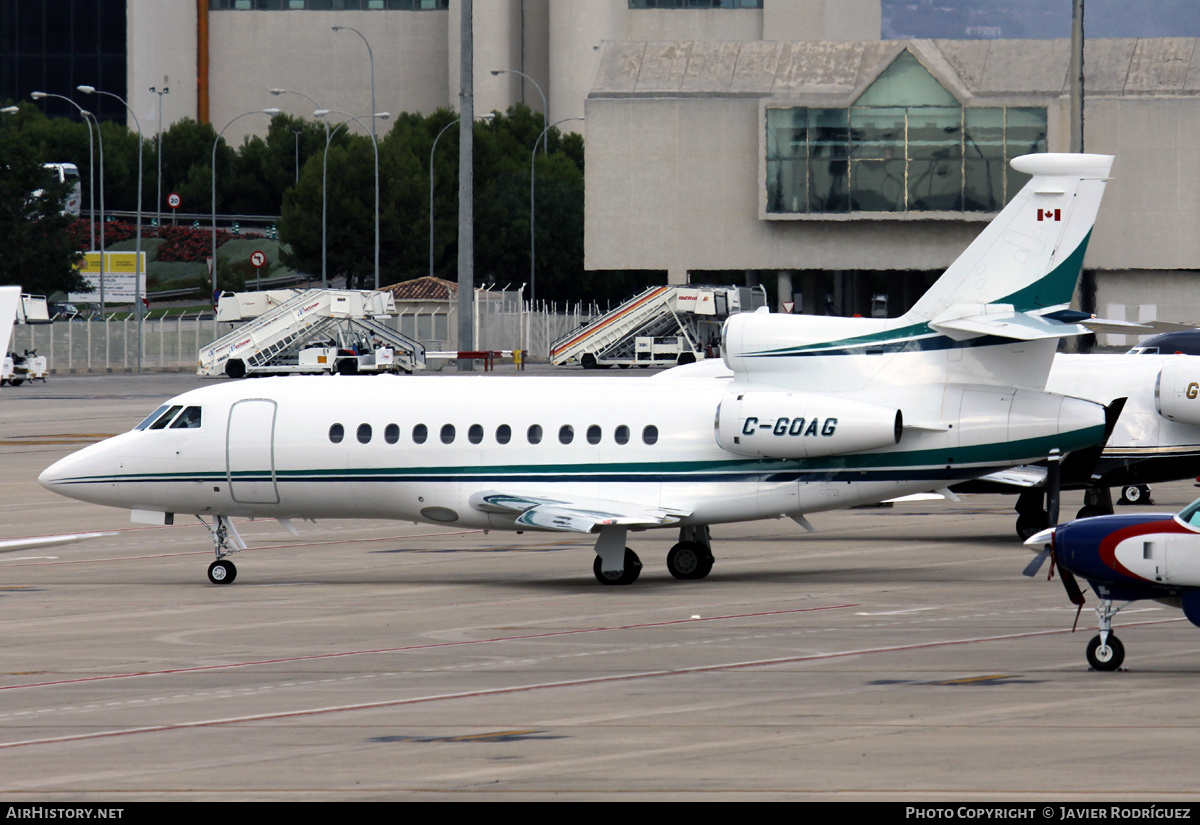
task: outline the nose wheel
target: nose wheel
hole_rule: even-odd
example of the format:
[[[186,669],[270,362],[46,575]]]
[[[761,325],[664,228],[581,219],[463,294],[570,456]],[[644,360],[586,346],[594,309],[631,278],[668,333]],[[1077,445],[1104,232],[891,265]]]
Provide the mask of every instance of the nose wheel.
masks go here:
[[[1089,642],[1086,651],[1086,657],[1090,666],[1097,671],[1113,671],[1118,669],[1124,661],[1125,654],[1123,645],[1114,634],[1109,633],[1106,641],[1099,634]]]
[[[211,583],[218,585],[225,585],[233,583],[237,574],[236,566],[230,561],[226,560],[219,560],[213,562],[208,569],[208,577]]]

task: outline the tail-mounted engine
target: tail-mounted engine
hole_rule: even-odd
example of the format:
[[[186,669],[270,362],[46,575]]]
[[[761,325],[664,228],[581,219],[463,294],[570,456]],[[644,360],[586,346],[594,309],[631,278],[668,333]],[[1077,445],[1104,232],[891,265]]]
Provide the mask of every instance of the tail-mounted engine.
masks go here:
[[[718,409],[715,424],[717,442],[724,449],[741,455],[776,458],[809,458],[857,452],[893,446],[899,442],[903,426],[902,414],[898,409],[827,395],[765,390],[729,393],[722,401]]]
[[[1156,384],[1155,397],[1156,407],[1159,414],[1171,421],[1189,425],[1200,426],[1200,358],[1180,356],[1167,360],[1160,371]]]

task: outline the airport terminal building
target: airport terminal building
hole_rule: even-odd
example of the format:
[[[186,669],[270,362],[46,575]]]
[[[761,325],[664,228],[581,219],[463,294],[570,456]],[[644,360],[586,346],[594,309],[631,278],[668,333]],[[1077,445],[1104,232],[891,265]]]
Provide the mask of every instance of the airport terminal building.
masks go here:
[[[670,282],[760,279],[800,311],[897,315],[956,256],[1023,182],[1007,161],[1025,152],[1069,149],[1067,40],[881,40],[881,0],[476,0],[475,14],[475,109],[484,112],[522,102],[586,136],[586,266],[593,270],[661,270]],[[161,100],[164,126],[184,116],[207,120],[219,129],[245,113],[272,106],[309,118],[315,106],[363,115],[371,113],[371,66],[363,39],[333,26],[356,28],[373,47],[376,111],[429,111],[458,104],[460,3],[449,0],[198,0],[168,4],[142,0],[66,0],[92,17],[125,15],[126,94],[146,130],[152,132]],[[1085,149],[1118,158],[1084,266],[1095,274],[1094,309],[1104,316],[1200,321],[1200,291],[1189,288],[1200,271],[1200,52],[1195,38],[1087,40],[1085,55]],[[24,84],[63,94],[88,77],[37,71],[38,59],[0,41],[0,95],[28,96]],[[0,27],[23,32],[25,17],[49,14],[39,5],[0,0]],[[266,124],[245,116],[224,133],[233,142]],[[118,56],[100,62],[111,80]],[[164,84],[171,92],[162,98],[146,89]]]

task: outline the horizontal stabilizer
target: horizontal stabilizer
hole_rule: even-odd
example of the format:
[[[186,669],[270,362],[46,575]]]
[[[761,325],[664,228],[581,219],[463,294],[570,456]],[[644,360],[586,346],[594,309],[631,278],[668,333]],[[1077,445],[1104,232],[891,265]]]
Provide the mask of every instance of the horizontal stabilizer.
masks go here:
[[[1157,321],[1133,322],[1096,318],[1080,322],[1092,332],[1109,334],[1148,335],[1169,332],[1189,331],[1197,328],[1192,324]]]
[[[470,500],[471,506],[482,512],[512,516],[517,524],[540,529],[585,533],[595,532],[604,526],[655,527],[673,524],[690,513],[664,508],[651,508],[627,502],[593,499],[569,499],[508,494],[497,491],[475,493]]]
[[[1087,334],[1089,330],[1078,323],[1066,322],[1053,317],[1024,312],[1016,312],[1012,304],[992,304],[988,305],[956,305],[932,320],[929,326],[955,340],[965,340],[986,335],[1017,340],[1038,340]]]

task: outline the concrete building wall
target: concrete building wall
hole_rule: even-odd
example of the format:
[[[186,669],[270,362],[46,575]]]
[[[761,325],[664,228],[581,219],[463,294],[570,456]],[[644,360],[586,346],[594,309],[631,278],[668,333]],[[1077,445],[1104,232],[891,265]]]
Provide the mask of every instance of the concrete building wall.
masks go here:
[[[127,19],[127,78],[128,102],[140,121],[145,135],[156,134],[158,119],[158,94],[148,92],[149,87],[169,88],[169,93],[162,98],[163,128],[184,117],[195,117],[197,106],[197,15],[195,2],[166,3],[149,0],[129,0]]]
[[[376,12],[318,12],[222,11],[209,14],[211,37],[210,59],[211,121],[217,130],[244,112],[275,106],[299,116],[311,118],[313,107],[298,95],[270,96],[270,88],[298,90],[318,101],[323,108],[342,110],[364,118],[371,113],[371,73],[367,50],[360,38],[351,31],[332,32],[334,24],[356,28],[369,38],[374,55],[377,109],[395,114],[404,111],[431,112],[450,100],[447,72],[447,13],[439,12],[380,13]],[[247,134],[265,134],[265,125],[256,118],[244,118],[229,128],[225,136],[235,145]]]

